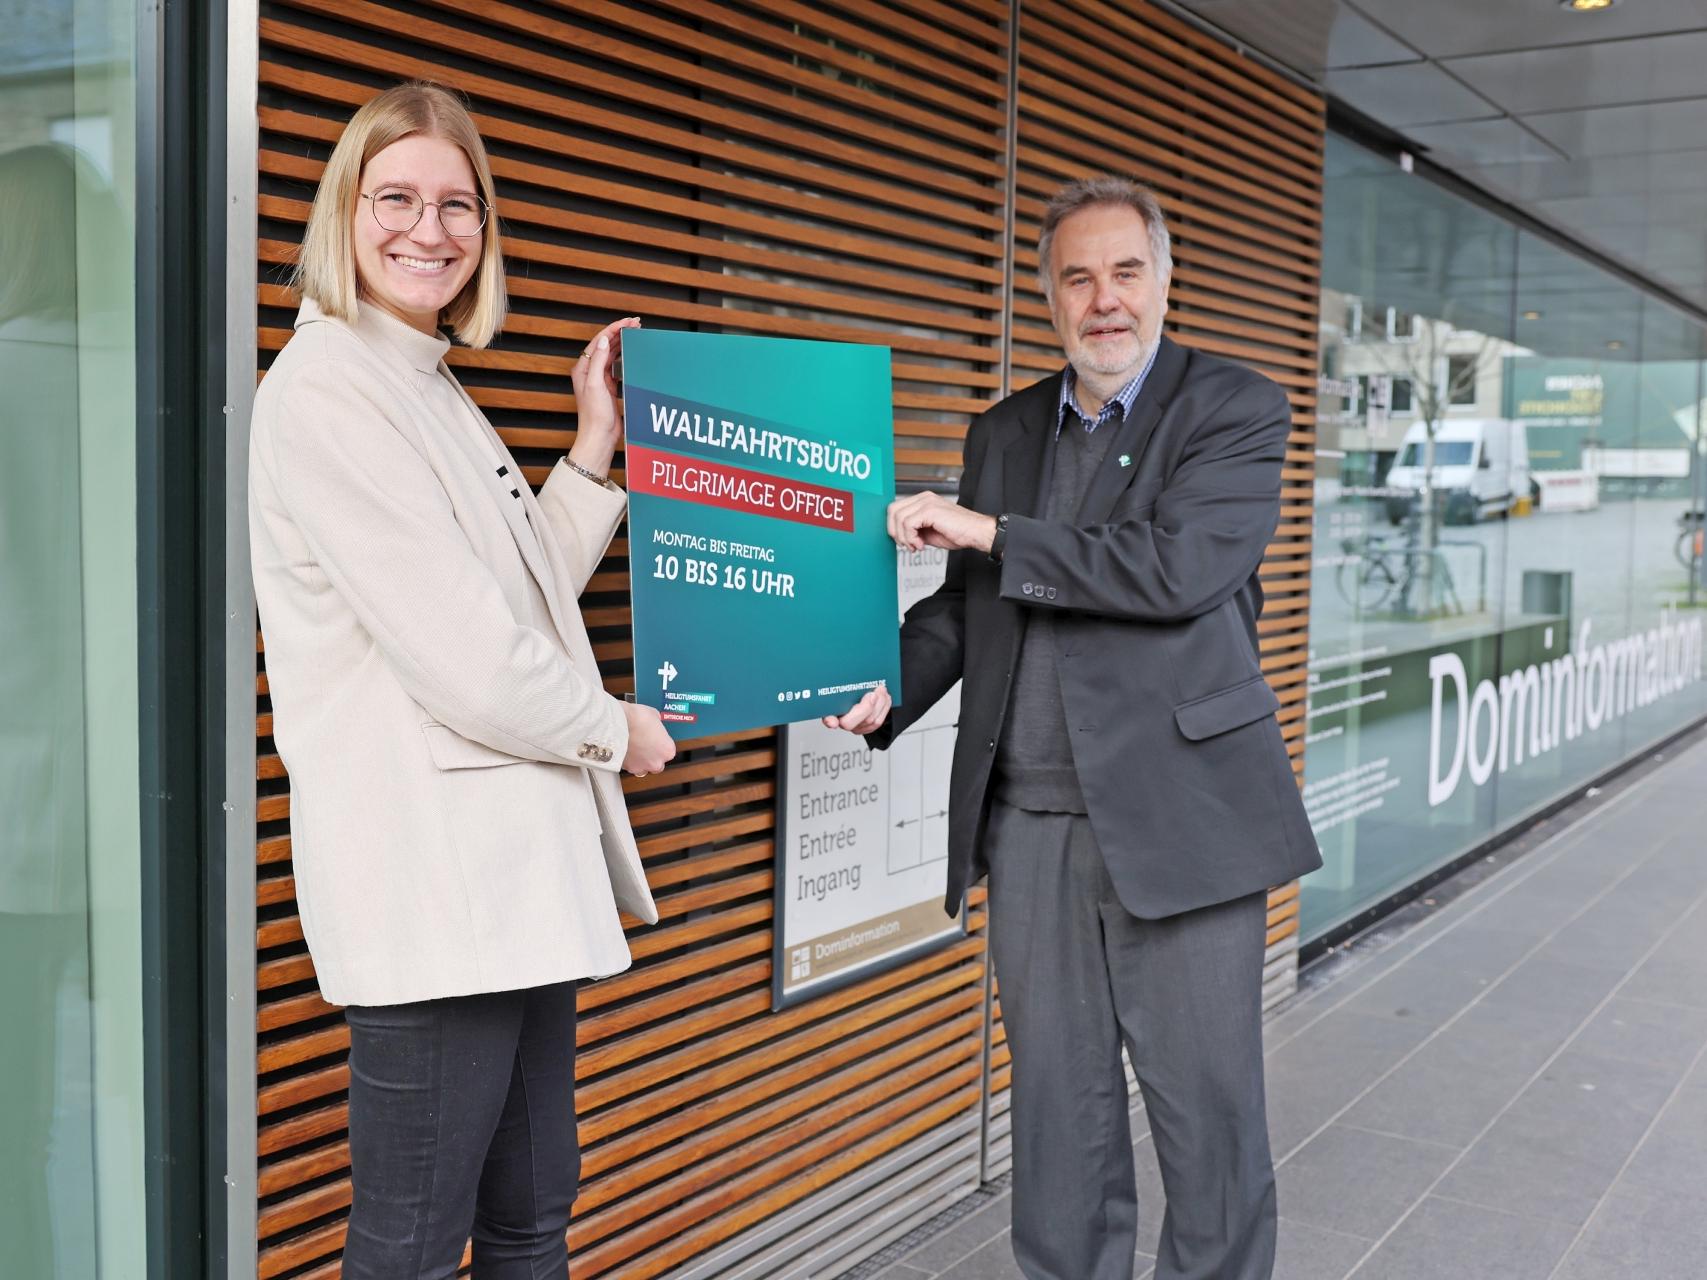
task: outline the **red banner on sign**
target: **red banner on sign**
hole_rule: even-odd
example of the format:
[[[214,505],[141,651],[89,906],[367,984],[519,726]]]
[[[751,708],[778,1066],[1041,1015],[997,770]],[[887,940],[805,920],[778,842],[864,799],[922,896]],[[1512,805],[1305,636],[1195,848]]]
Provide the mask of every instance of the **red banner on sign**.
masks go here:
[[[767,517],[852,532],[854,525],[852,493],[730,466],[680,454],[668,453],[630,444],[626,451],[626,479],[631,492],[759,514]]]

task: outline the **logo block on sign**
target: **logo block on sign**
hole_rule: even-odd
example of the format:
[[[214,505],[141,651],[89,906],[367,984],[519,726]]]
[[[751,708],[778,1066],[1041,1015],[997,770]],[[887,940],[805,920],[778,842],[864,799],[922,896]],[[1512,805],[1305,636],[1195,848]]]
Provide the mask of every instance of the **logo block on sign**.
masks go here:
[[[810,945],[793,949],[791,953],[791,979],[796,981],[810,976],[811,970],[811,950]]]

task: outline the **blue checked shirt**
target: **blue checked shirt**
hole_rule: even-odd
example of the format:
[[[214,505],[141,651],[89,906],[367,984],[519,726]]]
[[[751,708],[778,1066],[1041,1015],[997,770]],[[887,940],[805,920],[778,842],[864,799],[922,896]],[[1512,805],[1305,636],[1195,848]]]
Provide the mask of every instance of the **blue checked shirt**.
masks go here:
[[[1080,412],[1075,398],[1077,378],[1075,370],[1069,363],[1064,372],[1058,412],[1056,437],[1057,439],[1070,411],[1089,434],[1104,424],[1114,420],[1125,421],[1153,366],[1159,346],[1159,342],[1142,370],[1103,405],[1094,418],[1087,418]]]

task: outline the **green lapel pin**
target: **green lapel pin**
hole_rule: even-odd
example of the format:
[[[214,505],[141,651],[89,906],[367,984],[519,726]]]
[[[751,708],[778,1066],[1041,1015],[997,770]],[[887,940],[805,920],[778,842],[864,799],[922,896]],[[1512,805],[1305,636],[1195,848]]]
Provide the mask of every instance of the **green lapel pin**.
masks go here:
[[[1128,454],[1122,454],[1119,458],[1119,463],[1122,468],[1131,466],[1131,456]]]

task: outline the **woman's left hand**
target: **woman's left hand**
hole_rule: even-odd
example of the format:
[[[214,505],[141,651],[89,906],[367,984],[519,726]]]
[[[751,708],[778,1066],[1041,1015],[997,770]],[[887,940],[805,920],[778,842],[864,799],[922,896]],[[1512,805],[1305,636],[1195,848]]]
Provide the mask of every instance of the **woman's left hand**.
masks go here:
[[[574,365],[572,379],[577,401],[578,417],[576,443],[569,456],[579,465],[600,474],[608,471],[613,455],[622,438],[623,422],[620,383],[621,336],[624,329],[641,327],[640,318],[631,316],[616,321],[602,329],[588,344]]]

